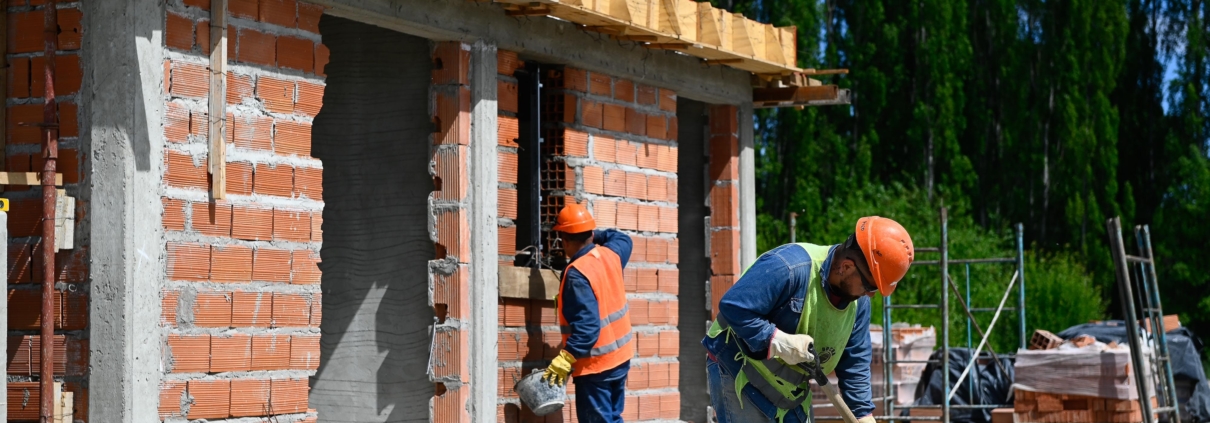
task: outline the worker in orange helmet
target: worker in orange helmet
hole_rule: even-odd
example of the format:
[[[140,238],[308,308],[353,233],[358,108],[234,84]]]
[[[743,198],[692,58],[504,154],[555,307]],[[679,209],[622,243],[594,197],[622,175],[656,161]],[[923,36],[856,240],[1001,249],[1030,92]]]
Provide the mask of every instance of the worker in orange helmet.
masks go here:
[[[570,374],[576,386],[576,413],[580,423],[620,423],[625,401],[626,378],[635,349],[622,272],[632,252],[632,242],[629,236],[614,229],[597,230],[594,219],[585,207],[579,204],[569,204],[560,211],[553,230],[557,232],[566,252],[570,254],[570,263],[563,272],[557,300],[557,315],[565,346],[546,370],[543,379],[552,384],[564,385]]]
[[[874,423],[870,375],[872,353],[869,327],[871,299],[876,292],[889,297],[907,272],[914,258],[914,247],[909,234],[900,224],[888,218],[869,216],[858,220],[853,234],[842,244],[829,246],[800,243],[780,246],[762,255],[721,298],[716,319],[702,342],[708,351],[707,372],[711,401],[719,423],[758,422],[800,423],[810,421],[811,395],[809,384],[816,367],[825,374],[836,373],[844,402],[861,423]]]

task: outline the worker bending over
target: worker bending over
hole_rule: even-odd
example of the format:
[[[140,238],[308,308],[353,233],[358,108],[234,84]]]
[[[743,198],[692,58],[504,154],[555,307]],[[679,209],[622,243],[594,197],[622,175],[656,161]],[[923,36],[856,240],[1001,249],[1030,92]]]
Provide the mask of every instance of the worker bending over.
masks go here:
[[[908,270],[914,255],[914,248],[908,232],[898,223],[890,219],[873,216],[859,219],[854,233],[841,245],[823,246],[803,243],[783,245],[763,254],[721,298],[716,319],[703,341],[708,353],[707,369],[711,401],[719,423],[777,422],[796,423],[809,421],[811,392],[806,367],[797,365],[817,360],[825,375],[835,371],[845,403],[861,423],[874,423],[870,378],[872,352],[869,329],[870,299],[876,291],[888,297]],[[817,358],[809,352],[813,343]]]
[[[625,387],[631,359],[635,352],[622,271],[631,256],[632,242],[628,236],[613,229],[595,231],[595,221],[586,209],[578,204],[569,204],[560,211],[554,228],[570,256],[570,263],[564,271],[557,299],[558,320],[565,346],[547,369],[543,378],[553,384],[564,385],[570,372],[576,385],[576,414],[580,423],[620,423],[625,401]]]

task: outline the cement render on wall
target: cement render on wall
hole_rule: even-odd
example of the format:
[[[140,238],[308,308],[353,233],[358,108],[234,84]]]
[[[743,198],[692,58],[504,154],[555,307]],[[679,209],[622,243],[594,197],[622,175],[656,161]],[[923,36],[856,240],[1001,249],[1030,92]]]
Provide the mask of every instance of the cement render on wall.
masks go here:
[[[707,422],[706,408],[709,404],[705,367],[706,354],[685,353],[701,351],[701,341],[706,331],[706,324],[711,316],[707,299],[709,289],[707,282],[710,278],[710,262],[706,260],[705,217],[711,213],[706,201],[707,188],[706,175],[707,163],[705,153],[707,142],[706,128],[707,120],[705,103],[680,98],[677,103],[678,135],[678,177],[680,181],[677,188],[679,203],[678,229],[679,247],[679,296],[680,364],[681,421]]]
[[[319,24],[325,43],[331,51],[323,109],[315,119],[312,135],[314,156],[324,161],[324,240],[321,257],[324,322],[321,327],[321,366],[312,381],[311,402],[325,422],[392,422],[429,420],[429,401],[435,390],[426,373],[430,343],[429,326],[433,324],[433,311],[428,302],[428,261],[436,254],[428,232],[429,212],[426,199],[434,188],[429,172],[429,137],[434,127],[429,120],[430,42],[374,26],[325,15]]]
[[[163,30],[164,2],[157,0],[81,2],[84,32],[82,49],[83,85],[80,92],[81,150],[86,156],[80,200],[87,208],[84,236],[76,240],[91,247],[90,339],[89,422],[158,422],[157,403],[161,375],[160,360],[165,331],[159,326],[161,279],[164,274],[161,191],[163,143],[161,124],[163,120]]]

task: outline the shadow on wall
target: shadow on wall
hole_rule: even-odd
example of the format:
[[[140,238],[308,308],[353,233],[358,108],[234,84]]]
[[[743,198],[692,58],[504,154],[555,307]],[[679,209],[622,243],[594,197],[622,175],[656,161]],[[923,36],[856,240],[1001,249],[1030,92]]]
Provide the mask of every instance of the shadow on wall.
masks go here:
[[[428,197],[434,186],[428,171],[432,125],[429,119],[430,41],[324,14],[319,31],[331,52],[323,109],[313,121],[313,152],[324,163],[324,241],[321,253],[323,312],[320,368],[312,381],[311,404],[327,422],[396,422],[429,420],[429,401],[435,391],[426,373],[434,313],[428,302],[428,261],[436,255],[428,231]]]

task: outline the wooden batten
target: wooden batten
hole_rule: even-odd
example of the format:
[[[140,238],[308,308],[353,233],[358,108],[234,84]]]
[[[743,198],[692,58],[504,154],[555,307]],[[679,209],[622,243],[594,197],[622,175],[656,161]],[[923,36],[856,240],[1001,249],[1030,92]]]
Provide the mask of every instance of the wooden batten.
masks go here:
[[[777,32],[780,33],[779,39],[781,40],[780,45],[784,59],[781,63],[789,67],[794,68],[798,68],[797,59],[797,45],[798,43],[796,26],[790,26],[788,27],[776,28]]]
[[[765,45],[764,58],[769,61],[781,64],[785,64],[787,61],[783,51],[784,42],[782,37],[784,32],[768,24],[763,24],[762,29],[765,35]]]
[[[732,31],[731,27],[732,19],[732,14],[726,11],[712,7],[709,2],[700,2],[698,6],[699,39],[702,43],[715,46],[723,50],[732,50]]]
[[[741,14],[734,14],[731,16],[732,30],[732,44],[733,50],[737,53],[754,57],[761,59],[765,59],[764,43],[765,35],[760,23],[747,19]]]
[[[632,24],[654,31],[658,31],[659,27],[662,5],[662,0],[627,0]]]
[[[627,0],[595,0],[594,10],[599,13],[607,15],[614,19],[626,22],[632,21]]]
[[[698,39],[698,4],[691,0],[662,0],[663,7],[660,14],[659,31],[664,33],[675,34],[682,40],[695,43]]]

